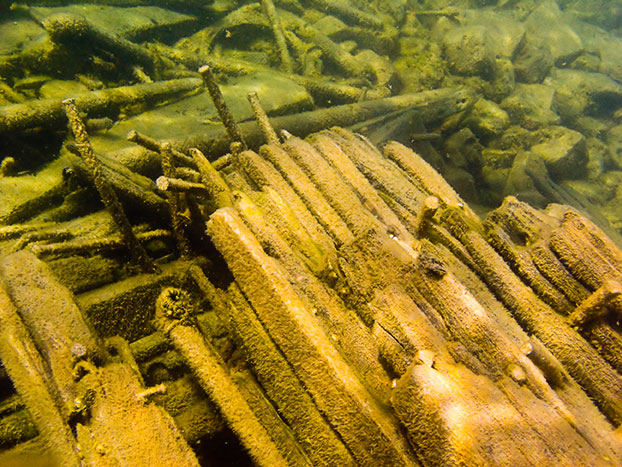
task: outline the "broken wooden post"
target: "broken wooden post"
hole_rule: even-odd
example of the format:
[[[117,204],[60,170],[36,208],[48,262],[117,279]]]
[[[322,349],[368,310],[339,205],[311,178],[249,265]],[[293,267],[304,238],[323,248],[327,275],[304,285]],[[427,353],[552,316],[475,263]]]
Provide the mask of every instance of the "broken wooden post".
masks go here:
[[[237,142],[242,144],[244,149],[247,147],[243,137],[231,112],[226,103],[218,85],[210,68],[207,64],[198,69],[203,79],[206,87],[214,104],[224,126],[232,142]]]
[[[103,174],[101,163],[97,158],[90,143],[83,123],[79,116],[75,100],[69,99],[63,102],[79,151],[90,173],[92,180],[100,195],[104,204],[109,211],[120,232],[133,259],[145,272],[153,272],[155,267],[145,250],[136,237],[113,188]]]

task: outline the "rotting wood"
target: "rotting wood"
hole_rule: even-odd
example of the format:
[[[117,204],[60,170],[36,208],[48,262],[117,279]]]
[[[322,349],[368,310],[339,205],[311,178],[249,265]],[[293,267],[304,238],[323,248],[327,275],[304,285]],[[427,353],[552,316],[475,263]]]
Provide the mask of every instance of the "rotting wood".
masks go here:
[[[265,111],[261,105],[259,98],[256,92],[248,93],[248,100],[255,116],[256,121],[258,122],[267,144],[274,144],[280,142],[274,130]]]
[[[197,377],[203,388],[219,407],[223,416],[232,429],[236,432],[256,463],[261,466],[285,466],[289,463],[281,454],[269,434],[255,415],[215,351],[192,324],[191,305],[183,290],[166,288],[158,299],[156,315],[158,327],[171,341],[180,352]]]
[[[182,199],[183,193],[189,190],[183,190],[183,192],[179,193],[172,189],[167,195],[169,204],[171,220],[171,226],[182,258],[187,258],[191,255],[188,240],[185,231],[185,226],[181,215],[182,205]],[[163,144],[161,156],[162,162],[162,168],[163,176],[170,180],[174,179],[176,175],[173,153],[169,143]],[[171,188],[170,185],[163,189],[156,179],[156,184],[158,188],[166,190]],[[188,184],[193,182],[184,182]]]
[[[365,90],[354,86],[314,77],[294,74],[290,75],[274,71],[260,65],[237,60],[214,57],[208,57],[206,63],[215,71],[232,75],[249,74],[263,71],[265,72],[269,71],[277,76],[290,79],[304,87],[312,96],[316,102],[334,105],[360,101],[365,97]],[[197,62],[192,61],[193,65]]]
[[[104,204],[109,211],[120,232],[123,239],[133,258],[146,273],[156,270],[154,265],[141,244],[137,240],[130,224],[111,184],[106,178],[102,170],[102,166],[95,154],[88,138],[85,127],[78,114],[77,107],[74,100],[64,100],[63,104],[73,132],[79,151],[88,170],[93,183],[98,191]]]
[[[446,211],[444,222],[466,247],[480,268],[488,285],[514,314],[517,320],[527,331],[536,335],[567,368],[569,372],[585,389],[609,418],[616,424],[622,423],[622,399],[617,388],[622,388],[622,377],[611,368],[608,363],[559,316],[554,311],[538,298],[536,294],[517,278],[502,258],[481,236],[478,232],[469,227],[460,214],[454,209]]]
[[[237,287],[234,284],[228,292],[228,303],[223,303],[219,311],[227,316],[234,328],[241,347],[244,351],[260,382],[292,428],[298,441],[303,447],[313,462],[344,465],[356,465],[350,454],[315,406],[311,398],[261,325],[252,309]],[[198,268],[194,268],[191,274],[203,292],[210,296],[214,296],[216,291],[213,286]]]
[[[223,208],[212,215],[208,229],[212,238],[233,269],[236,279],[251,302],[268,332],[283,352],[296,373],[310,391],[319,408],[353,453],[361,461],[374,459],[394,465],[412,465],[414,461],[404,441],[392,422],[382,417],[380,409],[365,395],[366,391],[355,376],[350,371],[327,338],[309,318],[309,313],[283,276],[278,265],[265,256],[253,235],[243,226],[235,213],[228,208]],[[231,243],[231,232],[235,234],[236,244]],[[352,412],[352,403],[357,409]],[[311,354],[317,358],[310,359]]]
[[[0,318],[11,314],[10,327],[0,326],[0,352],[10,364],[0,367],[0,427],[18,428],[0,440],[14,443],[21,431],[36,437],[35,425],[20,424],[21,415],[30,415],[41,429],[38,438],[15,447],[53,455],[40,441],[59,440],[61,450],[76,444],[84,464],[165,465],[211,463],[213,453],[236,456],[234,464],[343,465],[610,465],[622,457],[620,297],[617,291],[622,265],[621,249],[579,212],[560,205],[538,210],[509,197],[484,222],[432,167],[456,168],[453,158],[446,158],[430,145],[417,144],[426,160],[406,145],[463,127],[472,100],[470,94],[453,89],[360,103],[364,99],[400,91],[394,71],[410,76],[404,51],[427,40],[420,35],[440,13],[400,9],[400,3],[375,0],[359,10],[342,0],[274,0],[287,44],[278,48],[260,3],[198,2],[185,2],[200,30],[171,47],[149,42],[138,48],[115,37],[93,37],[92,26],[79,20],[75,25],[86,29],[81,60],[67,63],[76,46],[47,38],[9,57],[0,57],[0,68],[9,77],[0,87],[1,102],[19,102],[68,84],[49,82],[69,78],[92,90],[107,86],[115,73],[121,84],[191,72],[170,63],[169,59],[194,70],[207,63],[220,79],[270,69],[231,58],[243,56],[278,64],[280,54],[290,48],[296,73],[290,80],[304,85],[319,107],[354,101],[357,105],[268,119],[257,105],[255,111],[264,124],[242,123],[232,138],[220,125],[203,125],[206,115],[195,114],[197,128],[215,128],[197,136],[162,117],[163,128],[150,127],[149,115],[171,115],[157,110],[134,120],[134,127],[163,140],[133,132],[130,139],[140,145],[97,157],[133,225],[131,229],[161,272],[141,275],[131,264],[126,243],[100,204],[76,145],[65,142],[60,158],[38,172],[37,156],[54,157],[28,141],[32,136],[62,141],[64,121],[4,132],[8,154],[0,187],[13,190],[14,203],[4,202],[2,220],[22,224],[0,229],[0,281],[8,294],[0,295]],[[529,177],[549,200],[570,200],[569,189],[560,195],[541,167]],[[106,109],[107,125],[146,106],[142,103]],[[96,343],[68,355],[66,348],[89,328]],[[17,316],[25,324],[16,346],[8,338]],[[170,335],[153,330],[156,304],[158,323],[173,323]],[[39,366],[44,388],[40,402],[30,396],[43,386],[29,370]],[[287,73],[263,74],[261,87],[287,77]],[[12,403],[11,377],[24,396],[20,405]],[[173,290],[175,301],[163,319],[161,305]],[[55,404],[47,421],[37,409],[51,400]],[[166,197],[177,199],[177,218],[168,214]],[[354,124],[366,137],[330,126]],[[469,77],[491,101],[488,83]],[[398,43],[404,48],[400,62],[391,62]],[[500,138],[524,139],[511,128]],[[97,137],[118,140],[116,128]],[[447,113],[462,114],[441,125]],[[7,465],[8,452],[0,454],[0,464]],[[447,75],[445,69],[434,69],[439,79]],[[199,95],[187,105],[201,104]]]
[[[597,320],[611,310],[607,309],[615,303],[619,304],[619,300],[622,295],[622,284],[616,281],[610,280],[606,280],[600,288],[598,289],[578,306],[574,310],[567,318],[568,324],[576,328],[584,328],[590,321]],[[616,312],[621,313],[619,307]]]
[[[115,54],[131,63],[138,63],[147,69],[149,73],[153,73],[156,67],[155,63],[155,59],[147,49],[132,42],[112,34],[108,33],[97,28],[83,17],[64,13],[60,13],[48,17],[43,20],[43,26],[53,40],[65,43],[80,43],[82,47],[83,45],[91,43]]]
[[[75,96],[75,103],[78,108],[90,116],[110,114],[115,115],[121,107],[142,102],[147,105],[154,105],[165,99],[173,99],[202,88],[202,81],[197,78],[181,79],[113,88],[81,94]],[[61,128],[67,120],[62,103],[57,99],[50,98],[30,101],[0,107],[0,133],[4,134],[22,131],[38,127],[53,128]]]
[[[137,352],[132,359],[123,344],[115,351],[126,356],[127,370],[107,372],[104,382],[140,369],[143,381],[153,381],[152,388],[136,388],[136,401],[163,400],[161,383],[177,372],[186,372],[184,361],[194,368],[176,386],[203,379],[205,396],[212,399],[244,446],[252,445],[251,435],[261,432],[272,448],[264,463],[287,462],[291,465],[377,463],[412,465],[455,461],[501,465],[536,465],[553,462],[598,465],[621,455],[622,446],[612,424],[619,424],[619,336],[615,323],[618,298],[587,306],[601,295],[594,286],[615,278],[622,257],[617,247],[579,214],[557,206],[545,212],[527,208],[511,197],[490,219],[512,240],[502,244],[484,237],[485,225],[420,156],[394,142],[380,151],[367,140],[340,128],[301,139],[286,133],[284,141],[265,145],[259,152],[237,149],[213,165],[196,149],[189,151],[193,164],[184,164],[185,182],[201,186],[203,195],[185,212],[201,230],[187,237],[192,253],[215,247],[220,254],[196,255],[201,265],[167,263],[178,256],[170,230],[161,231],[166,242],[158,242],[153,220],[135,229],[137,237],[155,235],[153,243],[166,252],[160,261],[164,273],[135,275],[80,294],[78,303],[102,336],[115,330],[131,339],[144,338],[128,347]],[[519,276],[499,253],[505,248],[528,254],[553,289],[567,298],[571,309],[556,311],[545,304],[541,290],[530,288],[528,278]],[[162,286],[190,292],[172,323],[184,336],[152,335],[153,306]],[[4,242],[26,243],[38,238],[29,248],[54,251],[64,261],[62,243],[44,244],[49,234],[22,226],[7,230]],[[80,232],[63,224],[50,224],[50,234],[71,232],[67,247],[86,241]],[[568,324],[575,305],[577,316],[595,310],[576,333]],[[231,395],[246,407],[244,416],[235,420]],[[193,433],[209,432],[208,422],[199,422]],[[207,357],[213,371],[208,375],[200,364]],[[161,151],[165,142],[151,141],[146,145]],[[209,238],[200,235],[206,219]],[[599,271],[614,274],[597,281]],[[169,345],[177,339],[181,355]],[[573,249],[586,248],[594,258]],[[213,375],[225,375],[218,386]],[[190,409],[186,417],[201,417]]]
[[[400,109],[410,108],[417,111],[423,122],[433,122],[466,108],[473,102],[471,93],[452,88],[446,88],[437,90],[360,102],[355,104],[348,104],[290,115],[271,118],[271,122],[277,134],[284,129],[297,136],[304,137],[312,133],[337,125],[346,126]],[[226,153],[233,141],[224,128],[217,128],[179,139],[170,139],[173,149],[185,154],[190,148],[197,148],[211,159]],[[252,148],[257,148],[264,142],[262,132],[255,121],[237,124],[246,144]]]
[[[291,57],[290,57],[285,38],[282,25],[274,4],[271,0],[261,0],[262,5],[265,13],[268,18],[272,28],[280,55],[282,71],[292,74],[293,70],[293,65]]]
[[[49,379],[42,356],[38,352],[27,329],[19,317],[18,313],[4,287],[0,285],[0,354],[3,364],[20,394],[25,401],[34,417],[34,423],[45,442],[49,444],[50,455],[55,462],[79,465],[76,441],[66,423],[57,404],[57,396]]]
[[[241,143],[244,149],[246,149],[246,144],[242,135],[232,114],[225,101],[211,69],[207,64],[198,69],[203,79],[206,87],[223,124],[231,141]]]
[[[358,24],[378,29],[383,28],[383,23],[378,17],[353,7],[346,2],[338,0],[309,0],[309,2],[318,9],[328,11]]]

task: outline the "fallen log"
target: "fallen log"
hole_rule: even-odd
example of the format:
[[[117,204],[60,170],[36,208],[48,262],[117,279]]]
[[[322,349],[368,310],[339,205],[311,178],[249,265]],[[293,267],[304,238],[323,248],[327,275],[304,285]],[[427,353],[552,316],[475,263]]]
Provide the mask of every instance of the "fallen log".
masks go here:
[[[142,104],[149,106],[154,105],[165,100],[178,98],[183,95],[198,90],[202,85],[202,80],[195,78],[186,78],[120,87],[86,93],[75,96],[75,102],[80,111],[87,113],[90,117],[112,115],[118,114],[120,107]],[[22,131],[39,127],[59,129],[68,122],[60,99],[50,99],[32,100],[27,102],[0,107],[0,134]]]
[[[424,123],[430,123],[467,108],[472,103],[472,96],[469,92],[453,88],[443,88],[443,89],[403,95],[351,104],[347,104],[291,115],[272,118],[271,122],[277,134],[284,130],[300,137],[334,126],[347,126],[401,109],[415,109]],[[181,140],[171,141],[172,147],[184,153],[191,148],[199,148],[211,161],[228,151],[231,141],[223,128],[216,128]],[[240,124],[239,128],[248,147],[257,147],[264,143],[263,135],[257,123],[253,121]]]
[[[113,53],[121,59],[141,65],[149,72],[154,72],[156,59],[147,49],[126,39],[99,29],[82,16],[63,13],[57,13],[44,19],[42,23],[53,41],[65,44],[79,44],[83,48],[88,43]]]

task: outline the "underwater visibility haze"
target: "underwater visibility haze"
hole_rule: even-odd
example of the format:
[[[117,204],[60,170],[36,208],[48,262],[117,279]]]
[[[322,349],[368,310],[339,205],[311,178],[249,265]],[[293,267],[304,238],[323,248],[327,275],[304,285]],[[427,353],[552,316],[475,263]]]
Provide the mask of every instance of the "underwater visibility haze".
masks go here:
[[[0,0],[0,465],[248,466],[457,466],[622,465],[622,3],[618,0],[73,0]]]

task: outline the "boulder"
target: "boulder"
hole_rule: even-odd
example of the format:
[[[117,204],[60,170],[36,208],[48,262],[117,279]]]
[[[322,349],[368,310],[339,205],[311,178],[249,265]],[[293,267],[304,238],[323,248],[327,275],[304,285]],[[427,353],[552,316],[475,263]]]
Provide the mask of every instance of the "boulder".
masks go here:
[[[495,138],[488,143],[488,148],[495,149],[516,151],[520,149],[528,149],[535,141],[534,134],[535,133],[517,125],[512,125],[506,130],[499,137]]]
[[[553,100],[553,107],[558,113],[564,122],[571,122],[585,115],[601,115],[617,109],[622,103],[622,85],[602,73],[596,73],[578,70],[566,69],[557,69],[552,72],[550,77],[544,83],[555,88],[555,92]]]
[[[547,179],[548,175],[546,167],[543,161],[528,151],[520,151],[515,158],[511,169],[508,174],[503,192],[503,196],[514,196],[523,201],[527,202],[533,206],[542,208],[546,206],[550,200],[540,192],[536,183],[532,175],[537,173],[542,178]]]
[[[574,18],[570,23],[574,31],[579,35],[590,58],[589,69],[585,67],[581,68],[587,71],[597,71],[606,75],[615,80],[622,82],[622,38],[613,34],[606,30],[592,24]]]
[[[488,34],[492,40],[492,46],[494,53],[497,58],[513,58],[516,54],[525,37],[525,25],[512,17],[509,12],[501,11],[495,11],[487,9],[474,9],[462,11],[461,24],[465,26],[480,26],[485,27]]]
[[[492,77],[496,57],[492,38],[489,34],[486,27],[479,25],[474,26],[459,26],[448,31],[443,38],[442,45],[449,68],[454,74],[469,76],[479,76],[484,78],[488,78]]]
[[[564,7],[568,12],[579,17],[583,20],[607,29],[619,28],[622,21],[622,6],[618,0],[592,0],[588,1],[582,0],[564,0]]]
[[[386,91],[386,95],[377,97],[387,97],[394,92],[397,92],[400,84],[396,70],[391,62],[388,58],[379,55],[375,52],[369,49],[365,49],[354,56],[361,63],[365,63],[371,68],[376,80],[375,85]]]
[[[515,89],[516,83],[515,79],[514,66],[509,58],[500,58],[495,61],[492,80],[489,87],[485,91],[484,95],[489,99],[498,102],[512,93]]]
[[[587,172],[589,180],[595,180],[603,173],[606,168],[609,155],[609,151],[608,146],[599,139],[594,137],[590,137],[586,139],[587,151],[588,155]]]
[[[572,69],[590,72],[599,72],[601,60],[599,56],[589,52],[584,52],[576,58],[570,65],[571,70]]]
[[[519,125],[531,130],[560,123],[560,118],[558,114],[552,110],[553,98],[555,92],[555,88],[542,84],[517,84],[514,92],[502,101],[500,105],[509,115],[511,123]]]
[[[622,230],[622,189],[619,188],[622,186],[622,172],[614,172],[615,176],[610,178],[616,181],[616,190],[614,191],[614,195],[604,206],[602,210],[603,215],[606,217],[611,226],[619,230]]]
[[[464,200],[470,203],[478,201],[478,189],[477,191],[475,180],[473,176],[469,171],[459,167],[447,166],[443,171],[443,175],[446,180]]]
[[[510,124],[510,118],[506,111],[502,109],[499,105],[492,101],[484,99],[479,99],[474,105],[470,113],[464,120],[463,125],[469,127],[479,138],[488,138],[500,135]]]
[[[529,83],[540,83],[546,78],[553,65],[553,58],[549,46],[542,42],[526,39],[523,45],[520,49],[514,61],[514,69],[516,80],[520,82]]]
[[[484,164],[484,168],[501,169],[507,169],[511,168],[517,153],[517,149],[498,149],[489,147],[482,150],[482,159]]]
[[[497,168],[485,166],[482,171],[482,179],[487,187],[488,194],[487,205],[496,206],[500,205],[504,197],[504,191],[507,184],[507,180],[511,170],[510,168]]]
[[[587,137],[600,138],[604,138],[608,129],[609,129],[609,125],[605,121],[601,119],[589,116],[581,116],[574,121],[572,128],[582,133]]]
[[[607,133],[606,138],[608,149],[606,161],[608,166],[622,171],[622,125],[613,126]]]
[[[562,186],[569,188],[574,192],[577,193],[591,203],[599,206],[604,205],[608,201],[602,188],[596,181],[582,180],[566,180],[561,183]]]
[[[601,59],[599,68],[600,72],[607,75],[618,82],[622,82],[622,38],[618,37],[609,37],[609,40],[603,41],[599,50]]]
[[[415,37],[405,37],[400,39],[400,48],[401,52],[399,57],[393,64],[398,72],[403,85],[403,92],[417,92],[425,89],[436,88],[441,86],[447,74],[447,65],[442,55],[442,51],[439,45],[435,42],[425,38]]]
[[[568,63],[578,56],[583,50],[583,44],[579,36],[568,24],[568,22],[554,0],[545,0],[536,8],[531,13],[527,18],[525,22],[527,33],[530,37],[544,44],[548,45],[555,64],[559,65],[563,65]]]
[[[541,158],[545,163],[549,173],[554,180],[585,178],[587,174],[586,166],[588,161],[588,155],[585,137],[581,133],[562,126],[555,126],[538,130],[538,136],[544,141],[531,147],[531,152],[536,156]]]
[[[483,147],[479,142],[477,138],[469,128],[462,128],[462,129],[448,137],[445,142],[443,147],[450,161],[451,165],[473,171],[479,171],[483,165],[482,154]]]
[[[608,200],[613,199],[618,191],[618,187],[622,185],[622,171],[616,170],[611,170],[602,173],[597,179],[597,182],[601,188],[604,197]]]

